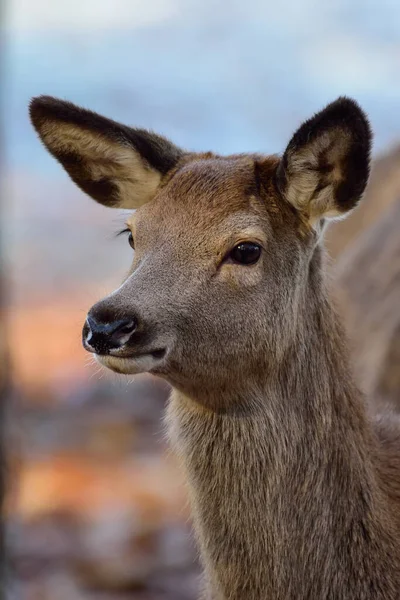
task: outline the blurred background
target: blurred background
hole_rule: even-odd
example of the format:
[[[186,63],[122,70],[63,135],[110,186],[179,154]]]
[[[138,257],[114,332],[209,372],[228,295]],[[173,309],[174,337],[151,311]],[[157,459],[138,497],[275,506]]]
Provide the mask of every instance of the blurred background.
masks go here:
[[[6,512],[8,557],[7,588],[10,600],[195,600],[198,586],[198,568],[185,492],[177,466],[165,443],[161,417],[169,389],[161,382],[150,377],[118,378],[96,368],[81,347],[80,336],[86,312],[95,301],[119,285],[132,257],[127,241],[113,237],[125,215],[99,206],[79,191],[39,143],[29,123],[27,107],[32,95],[48,94],[67,99],[125,123],[156,130],[189,149],[226,153],[248,151],[281,152],[295,128],[306,118],[339,95],[353,95],[368,113],[375,133],[374,170],[363,206],[328,232],[333,291],[348,328],[356,376],[374,411],[400,408],[400,4],[395,0],[280,1],[152,0],[7,0],[2,14],[2,167],[1,171],[3,295],[7,349],[11,369],[0,368],[0,379],[8,372],[6,442],[9,466]]]

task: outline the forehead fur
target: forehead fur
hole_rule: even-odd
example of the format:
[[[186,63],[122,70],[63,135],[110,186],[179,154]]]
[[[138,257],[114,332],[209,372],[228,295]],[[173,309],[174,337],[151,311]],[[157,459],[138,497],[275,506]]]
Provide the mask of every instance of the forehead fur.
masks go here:
[[[279,237],[289,230],[298,235],[301,225],[299,217],[291,206],[278,192],[275,182],[275,173],[279,160],[278,156],[260,157],[256,155],[237,155],[222,157],[208,155],[193,155],[184,162],[180,163],[176,170],[164,179],[154,200],[139,209],[130,220],[130,224],[138,237],[138,246],[163,244],[168,237],[168,244],[179,245],[179,241],[196,245],[206,240],[211,251],[212,241],[219,242],[231,233],[245,234],[253,228],[253,232],[262,230],[266,233],[273,228]]]
[[[224,216],[237,211],[249,209],[253,199],[261,195],[261,184],[256,156],[248,155],[231,156],[225,157],[199,155],[181,166],[165,184],[160,190],[159,197],[168,198],[169,205],[175,205],[176,209],[195,209],[196,213],[202,212],[207,219],[211,210],[214,218]],[[275,162],[272,158],[269,164],[272,173]],[[263,175],[263,185],[266,180]]]

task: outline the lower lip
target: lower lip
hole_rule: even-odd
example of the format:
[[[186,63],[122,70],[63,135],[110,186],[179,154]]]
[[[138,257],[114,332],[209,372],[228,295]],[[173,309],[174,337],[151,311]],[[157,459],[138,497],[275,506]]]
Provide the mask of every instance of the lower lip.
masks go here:
[[[136,354],[132,353],[128,353],[124,354],[123,352],[119,353],[117,348],[115,351],[111,350],[106,356],[112,356],[116,358],[120,358],[127,359],[137,360],[143,357],[150,356],[157,360],[159,360],[164,357],[166,353],[166,349],[158,349],[151,351]]]
[[[161,357],[156,356],[152,353],[149,353],[127,356],[107,354],[109,355],[95,355],[97,361],[102,365],[117,373],[124,374],[137,374],[151,372],[157,368],[162,362],[166,352],[164,351]]]

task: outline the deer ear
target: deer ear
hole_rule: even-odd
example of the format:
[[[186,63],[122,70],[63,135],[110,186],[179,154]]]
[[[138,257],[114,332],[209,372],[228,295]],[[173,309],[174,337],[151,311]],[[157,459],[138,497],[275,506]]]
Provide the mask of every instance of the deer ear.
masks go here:
[[[343,96],[305,122],[293,136],[278,166],[277,175],[278,188],[287,201],[305,216],[313,225],[323,218],[339,218],[355,207],[363,194],[368,180],[372,136],[369,123],[364,113],[355,101]]]
[[[154,198],[162,177],[175,166],[184,153],[165,138],[142,129],[132,129],[68,102],[45,95],[32,99],[30,106],[30,116],[33,125],[47,149],[62,165],[76,184],[86,193],[103,205],[120,208],[135,209]]]

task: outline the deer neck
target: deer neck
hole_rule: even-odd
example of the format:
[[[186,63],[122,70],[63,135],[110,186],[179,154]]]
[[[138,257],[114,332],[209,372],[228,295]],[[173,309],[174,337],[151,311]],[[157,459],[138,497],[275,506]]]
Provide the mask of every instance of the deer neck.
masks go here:
[[[213,592],[212,598],[238,600],[328,598],[369,598],[354,579],[365,568],[367,577],[385,578],[387,551],[391,543],[386,525],[387,506],[381,493],[376,471],[375,439],[367,424],[362,402],[348,372],[340,327],[321,287],[304,299],[307,304],[307,320],[299,321],[298,342],[286,356],[284,364],[261,385],[232,399],[232,404],[249,410],[216,412],[203,407],[197,401],[175,390],[172,395],[167,416],[171,437],[181,458],[188,482],[195,524],[206,572]],[[379,547],[379,558],[370,559],[368,543],[372,538]],[[386,596],[377,594],[376,598],[396,598],[389,582],[382,587]]]

